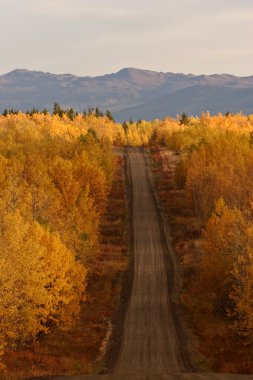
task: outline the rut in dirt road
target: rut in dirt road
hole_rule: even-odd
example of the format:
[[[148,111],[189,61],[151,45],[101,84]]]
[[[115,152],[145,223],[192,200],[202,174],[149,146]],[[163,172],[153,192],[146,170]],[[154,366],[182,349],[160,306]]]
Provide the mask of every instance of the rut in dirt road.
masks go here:
[[[140,151],[130,151],[128,156],[132,178],[133,196],[133,238],[134,260],[134,276],[132,290],[126,315],[124,325],[121,347],[114,371],[115,374],[159,374],[180,373],[177,338],[169,301],[167,279],[164,258],[164,248],[159,227],[158,215],[151,187],[148,178],[144,156]]]

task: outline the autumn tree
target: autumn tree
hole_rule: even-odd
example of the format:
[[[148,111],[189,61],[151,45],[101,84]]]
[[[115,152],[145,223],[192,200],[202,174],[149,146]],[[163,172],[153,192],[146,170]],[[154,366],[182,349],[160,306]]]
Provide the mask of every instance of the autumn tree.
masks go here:
[[[187,162],[187,172],[186,189],[188,196],[192,198],[197,212],[204,222],[207,220],[213,209],[215,201],[221,197],[230,205],[235,205],[239,208],[246,207],[249,199],[252,193],[253,185],[251,170],[253,153],[249,146],[249,142],[246,136],[231,132],[219,134],[219,137],[208,143],[200,145],[198,149],[193,151]]]
[[[216,204],[215,209],[207,223],[203,236],[204,240],[203,245],[203,252],[199,269],[201,295],[202,301],[205,305],[206,309],[219,316],[229,318],[229,322],[235,333],[253,339],[253,306],[252,302],[253,280],[253,274],[252,270],[253,260],[253,225],[245,214],[236,208],[229,208],[221,198]]]
[[[4,216],[1,221],[1,237],[0,241],[1,257],[0,261],[1,273],[1,285],[0,296],[1,300],[0,315],[0,334],[9,347],[14,347],[35,338],[39,332],[47,333],[52,325],[57,325],[62,321],[70,324],[78,314],[80,302],[85,288],[85,281],[86,271],[82,265],[76,262],[74,254],[64,246],[57,235],[45,230],[36,222],[27,223],[19,212],[15,211]]]
[[[62,328],[69,328],[78,317],[80,304],[85,298],[86,274],[93,271],[93,261],[99,249],[99,231],[101,218],[106,206],[114,170],[114,160],[111,150],[111,144],[115,141],[122,142],[124,138],[123,128],[106,117],[91,115],[84,118],[80,115],[71,116],[64,113],[60,106],[55,104],[55,114],[31,112],[27,114],[19,113],[0,116],[0,281],[0,346],[6,349],[19,347],[58,326]]]

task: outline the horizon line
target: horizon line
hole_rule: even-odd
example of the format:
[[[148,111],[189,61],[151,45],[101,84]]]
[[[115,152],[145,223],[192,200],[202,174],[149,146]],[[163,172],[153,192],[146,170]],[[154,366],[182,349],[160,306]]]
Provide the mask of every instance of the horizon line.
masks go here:
[[[81,78],[94,78],[103,77],[109,75],[114,75],[119,73],[125,70],[132,70],[150,72],[160,74],[170,74],[174,75],[191,76],[196,76],[194,77],[203,76],[231,76],[241,78],[248,78],[253,76],[253,74],[249,75],[238,75],[224,72],[222,73],[217,73],[207,74],[203,73],[199,74],[178,72],[166,71],[160,71],[148,69],[139,68],[135,67],[123,67],[123,68],[116,71],[111,72],[98,75],[83,75],[73,74],[69,72],[57,73],[35,69],[19,68],[14,69],[9,71],[2,74],[0,74],[0,77],[16,72],[30,72],[47,74],[59,76],[64,75],[68,75]]]

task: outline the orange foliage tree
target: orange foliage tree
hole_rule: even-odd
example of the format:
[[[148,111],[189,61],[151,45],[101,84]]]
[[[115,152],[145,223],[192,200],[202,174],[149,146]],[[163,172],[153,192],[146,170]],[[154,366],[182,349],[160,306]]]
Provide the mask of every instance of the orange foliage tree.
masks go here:
[[[111,142],[124,143],[124,135],[122,127],[105,117],[95,118],[91,115],[84,118],[79,115],[70,119],[64,114],[62,118],[57,115],[40,114],[27,115],[20,113],[15,115],[0,116],[0,278],[0,344],[7,349],[11,347],[20,347],[25,343],[35,339],[39,333],[47,333],[56,325],[67,329],[78,317],[80,302],[85,299],[85,291],[88,273],[92,270],[92,262],[98,251],[99,223],[106,206],[114,170],[114,160],[111,150]]]
[[[253,243],[253,223],[249,220],[248,215],[235,208],[229,208],[221,198],[216,204],[215,209],[207,223],[204,233],[203,251],[200,264],[199,270],[201,294],[202,301],[205,305],[207,310],[217,315],[229,318],[231,327],[236,334],[242,335],[248,337],[252,342],[253,334],[252,324],[253,318],[253,305],[252,301],[253,283],[252,261]]]

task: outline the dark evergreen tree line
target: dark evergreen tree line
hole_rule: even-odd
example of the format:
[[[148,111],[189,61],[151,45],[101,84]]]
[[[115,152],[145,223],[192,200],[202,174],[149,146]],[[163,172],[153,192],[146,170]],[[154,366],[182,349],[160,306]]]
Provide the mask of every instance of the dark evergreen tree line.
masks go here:
[[[57,115],[61,117],[65,114],[66,115],[67,115],[70,120],[74,120],[74,119],[79,113],[72,107],[66,109],[62,108],[60,104],[56,102],[55,102],[53,106],[52,116],[53,115]],[[85,118],[87,115],[89,116],[93,114],[96,117],[107,117],[109,120],[114,121],[114,119],[110,111],[106,110],[104,114],[98,107],[94,108],[88,108],[87,112],[85,108],[81,115]],[[31,115],[31,116],[37,113],[41,113],[45,114],[50,113],[48,109],[44,108],[41,112],[38,108],[33,107],[31,110],[29,109],[25,112],[27,115]],[[8,109],[6,107],[2,113],[3,116],[11,115],[20,113],[19,112],[19,110],[13,109],[14,108]]]

